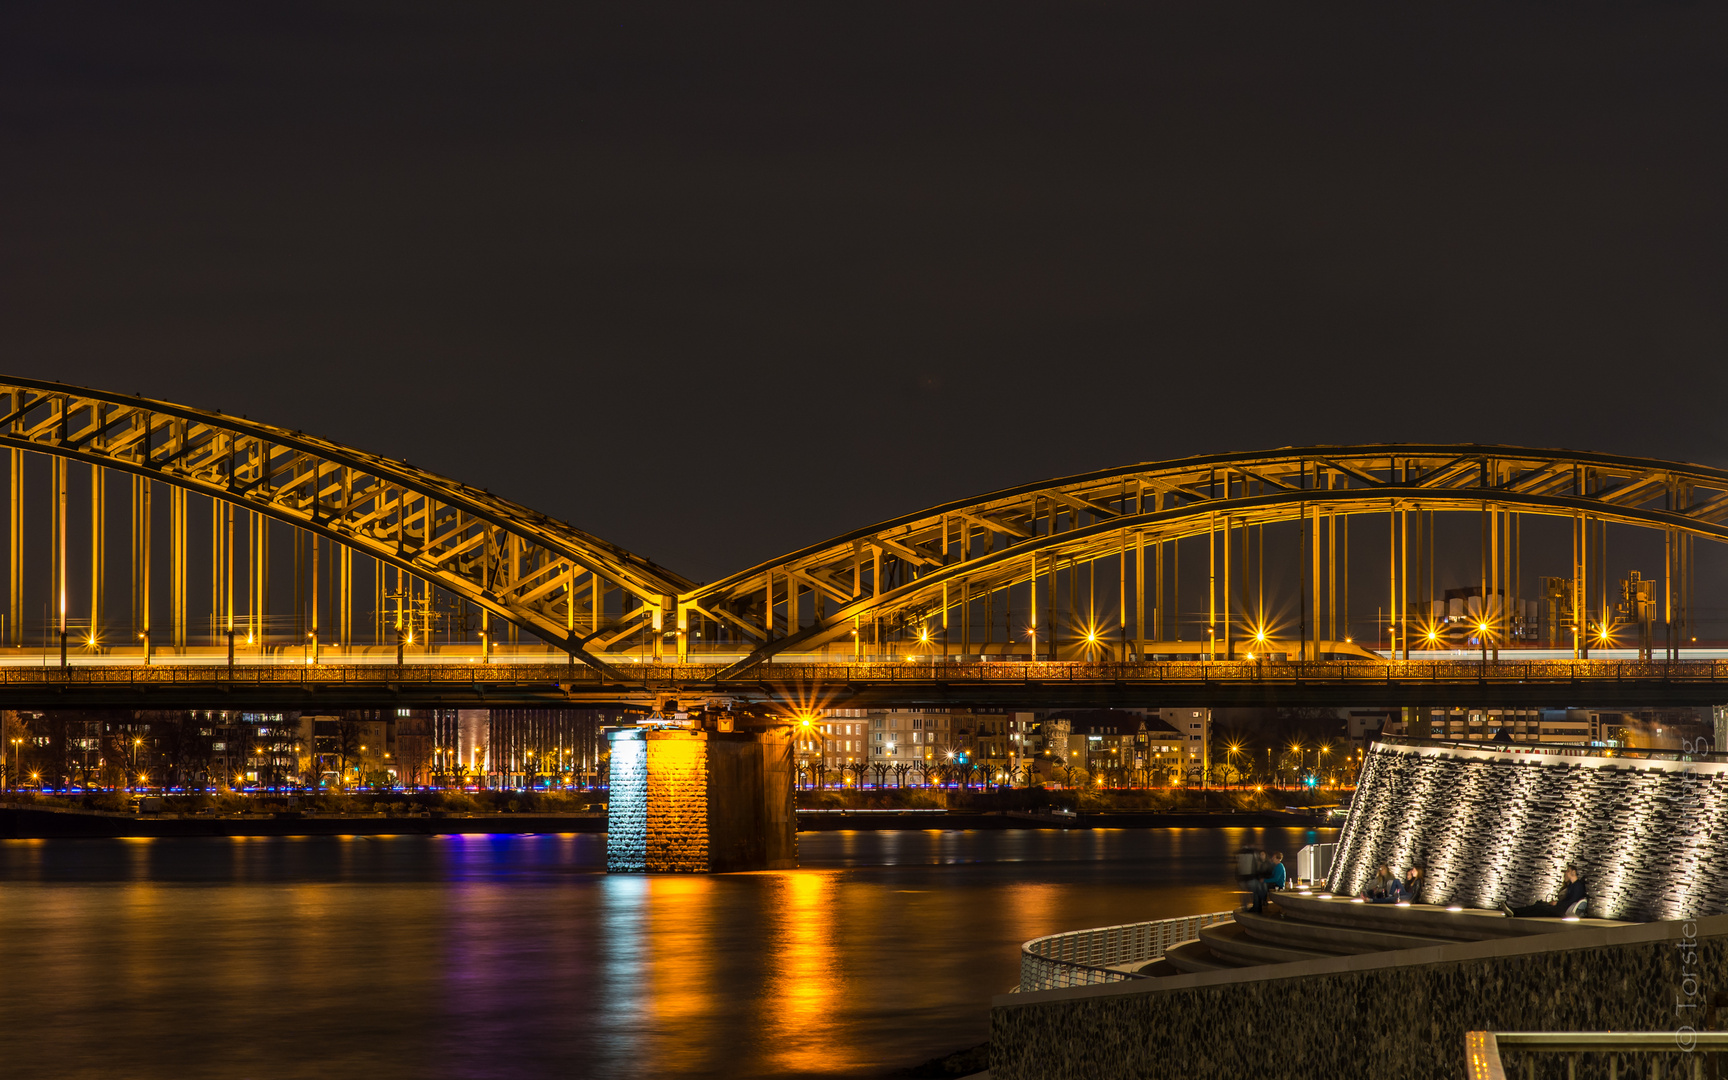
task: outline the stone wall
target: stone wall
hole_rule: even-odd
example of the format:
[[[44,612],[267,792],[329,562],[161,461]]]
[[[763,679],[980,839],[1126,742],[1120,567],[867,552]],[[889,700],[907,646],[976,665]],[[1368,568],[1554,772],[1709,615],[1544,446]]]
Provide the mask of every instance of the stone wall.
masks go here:
[[[1186,1080],[1242,1080],[1246,1077],[1398,1076],[1402,1080],[1455,1080],[1464,1076],[1463,1036],[1469,1030],[1642,1030],[1721,1027],[1707,1011],[1716,1000],[1728,1001],[1728,916],[1707,919],[1578,931],[1277,965],[1068,990],[998,996],[992,1003],[990,1075],[996,1080],[1103,1080],[1168,1077]],[[1609,1075],[1604,1057],[1586,1055],[1577,1076],[1592,1079]],[[1549,1057],[1536,1075],[1564,1075],[1564,1057]]]
[[[646,732],[639,730],[610,732],[609,789],[607,819],[607,869],[613,874],[646,871],[647,803]]]
[[[1728,913],[1728,860],[1722,856],[1728,836],[1728,762],[1696,760],[1652,760],[1579,753],[1509,753],[1447,745],[1376,744],[1367,756],[1328,885],[1339,893],[1359,893],[1383,861],[1400,868],[1418,864],[1427,870],[1423,902],[1488,908],[1502,901],[1517,906],[1554,897],[1567,864],[1582,866],[1589,884],[1592,916],[1632,920],[1687,918]]]
[[[708,813],[710,869],[716,872],[797,867],[791,738],[789,733],[772,731],[765,733],[713,733],[709,735],[709,794]]]
[[[647,768],[648,778],[646,868],[653,872],[706,872],[709,868],[708,793],[708,750],[706,733],[680,730],[650,730],[647,739]]]

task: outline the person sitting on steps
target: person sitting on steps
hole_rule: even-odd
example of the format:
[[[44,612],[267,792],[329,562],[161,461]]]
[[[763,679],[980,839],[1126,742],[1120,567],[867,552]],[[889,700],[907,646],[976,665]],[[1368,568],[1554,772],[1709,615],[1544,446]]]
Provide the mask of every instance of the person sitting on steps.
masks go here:
[[[1372,882],[1362,895],[1364,899],[1374,902],[1386,902],[1389,897],[1395,897],[1399,887],[1398,881],[1389,863],[1381,863]]]
[[[1580,871],[1575,866],[1567,866],[1564,876],[1565,885],[1555,903],[1541,902],[1514,909],[1503,902],[1498,907],[1510,918],[1555,918],[1577,913],[1582,902],[1587,900],[1587,887]]]
[[[1288,880],[1287,871],[1283,864],[1283,853],[1275,851],[1270,854],[1270,861],[1264,874],[1256,876],[1252,884],[1252,889],[1254,900],[1251,910],[1256,914],[1264,914],[1264,906],[1269,890],[1283,890]]]

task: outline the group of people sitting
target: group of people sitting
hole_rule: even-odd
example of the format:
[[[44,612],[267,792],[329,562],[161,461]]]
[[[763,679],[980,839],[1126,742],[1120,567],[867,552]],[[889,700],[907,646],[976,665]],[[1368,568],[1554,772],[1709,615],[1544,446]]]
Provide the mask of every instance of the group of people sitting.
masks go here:
[[[1423,879],[1420,866],[1410,866],[1401,879],[1392,869],[1390,863],[1382,863],[1374,879],[1361,896],[1371,903],[1414,903],[1418,901]]]
[[[1554,901],[1537,903],[1517,908],[1502,903],[1497,906],[1509,918],[1550,918],[1583,915],[1588,899],[1588,890],[1581,871],[1576,866],[1567,866],[1564,875],[1564,884]],[[1382,863],[1375,876],[1360,897],[1370,903],[1418,903],[1423,881],[1423,872],[1420,866],[1411,866],[1400,879],[1388,863]]]
[[[1250,853],[1244,848],[1242,870],[1238,873],[1248,884],[1251,896],[1250,911],[1263,915],[1268,892],[1285,888],[1289,880],[1282,852],[1259,850]],[[1564,885],[1553,902],[1541,902],[1517,908],[1502,903],[1497,906],[1509,918],[1552,918],[1583,915],[1588,901],[1588,891],[1581,869],[1569,864],[1564,871]],[[1423,867],[1413,864],[1400,877],[1388,862],[1383,862],[1360,898],[1370,903],[1418,903],[1425,880]]]

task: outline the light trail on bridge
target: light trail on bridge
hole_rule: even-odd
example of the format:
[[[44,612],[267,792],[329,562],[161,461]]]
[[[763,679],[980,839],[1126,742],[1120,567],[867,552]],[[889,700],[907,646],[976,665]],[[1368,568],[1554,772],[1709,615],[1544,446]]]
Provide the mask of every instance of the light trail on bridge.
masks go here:
[[[832,709],[877,706],[955,708],[985,707],[1392,706],[1716,705],[1728,697],[1728,659],[1642,660],[1455,660],[1378,662],[1006,662],[962,664],[919,661],[888,663],[779,663],[758,666],[741,678],[722,663],[631,662],[601,670],[564,664],[259,664],[229,668],[206,665],[0,665],[0,707],[273,709],[634,706],[648,710],[769,706],[773,714],[788,719]]]

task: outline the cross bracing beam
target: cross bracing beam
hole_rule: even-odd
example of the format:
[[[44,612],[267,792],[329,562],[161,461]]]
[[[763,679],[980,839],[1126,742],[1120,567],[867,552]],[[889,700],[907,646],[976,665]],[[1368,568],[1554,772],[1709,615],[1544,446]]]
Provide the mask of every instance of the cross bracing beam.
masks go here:
[[[176,404],[38,380],[0,377],[0,445],[132,473],[246,509],[310,532],[420,577],[597,666],[604,666],[578,643],[571,627],[574,612],[587,610],[578,595],[595,583],[637,598],[643,608],[665,612],[694,583],[629,551],[496,495],[400,462],[296,431]]]
[[[855,581],[853,596],[813,622],[765,642],[724,674],[735,677],[777,653],[820,645],[867,619],[919,618],[954,603],[963,580],[971,597],[1026,583],[1057,560],[1083,562],[1125,555],[1128,542],[1151,544],[1205,534],[1226,518],[1238,526],[1297,520],[1305,514],[1349,515],[1424,510],[1470,511],[1492,506],[1501,510],[1613,522],[1728,541],[1721,519],[1728,510],[1728,471],[1654,459],[1500,446],[1454,445],[1375,445],[1299,448],[1259,453],[1218,455],[1142,465],[1023,486],[934,507],[805,548],[680,596],[680,605],[716,610],[763,602],[769,578]],[[995,537],[981,554],[959,537],[988,521]]]

